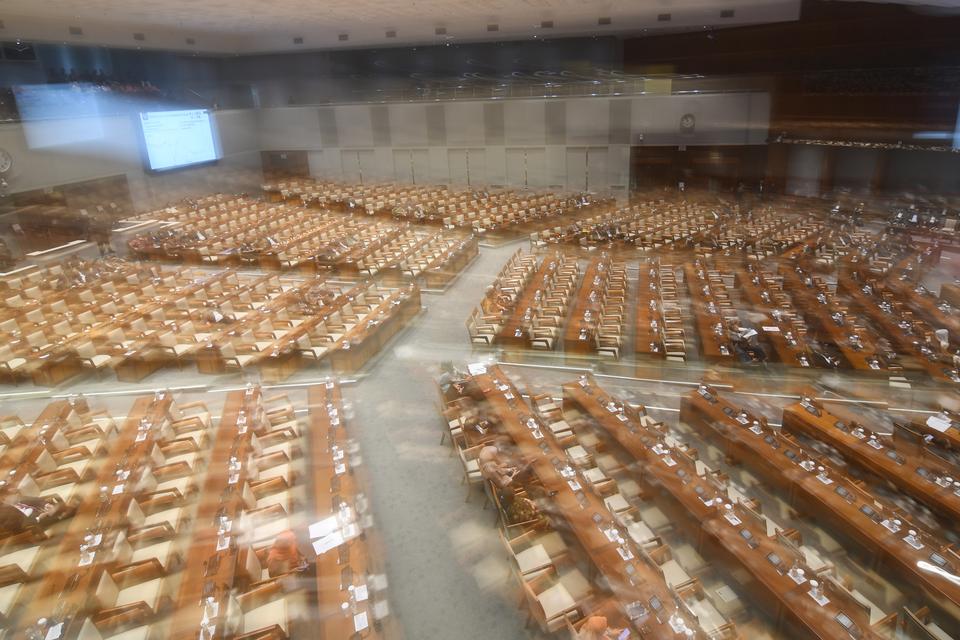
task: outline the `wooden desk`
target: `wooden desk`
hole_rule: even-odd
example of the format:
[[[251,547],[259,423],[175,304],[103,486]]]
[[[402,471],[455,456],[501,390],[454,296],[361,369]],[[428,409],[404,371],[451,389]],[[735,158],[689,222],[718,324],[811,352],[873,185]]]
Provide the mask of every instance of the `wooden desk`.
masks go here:
[[[537,309],[546,293],[548,283],[556,273],[561,264],[561,255],[556,253],[545,256],[537,271],[524,288],[520,296],[513,307],[513,311],[496,336],[496,342],[508,347],[525,348],[529,346],[529,335],[527,331],[535,316]]]
[[[900,353],[912,357],[907,361],[924,370],[936,381],[950,383],[960,381],[951,363],[945,363],[937,361],[935,353],[926,354],[920,348],[919,344],[925,341],[925,334],[932,335],[933,329],[917,319],[897,300],[888,301],[889,311],[884,310],[875,294],[868,295],[863,289],[864,285],[848,278],[840,278],[839,287],[854,303],[855,307],[867,315],[877,327],[887,335]],[[904,321],[910,323],[906,329],[899,324]],[[930,347],[939,350],[939,345],[930,344]]]
[[[359,370],[395,335],[414,317],[420,312],[421,307],[420,288],[414,284],[393,292],[368,314],[367,318],[349,331],[338,341],[328,356],[335,372],[342,373],[352,373]]]
[[[824,459],[805,451],[796,441],[771,429],[762,418],[746,413],[747,424],[737,421],[741,408],[710,389],[711,402],[696,391],[684,397],[681,407],[681,420],[698,429],[734,460],[747,463],[763,480],[765,485],[779,490],[797,510],[811,514],[830,527],[834,533],[854,543],[876,567],[895,580],[907,580],[924,593],[928,602],[960,622],[960,585],[944,575],[922,568],[921,562],[931,564],[931,553],[935,551],[946,563],[943,568],[948,573],[960,576],[960,559],[943,538],[911,522],[896,505],[869,491]],[[902,540],[908,529],[917,530],[925,545],[924,549],[916,549]],[[822,482],[816,471],[811,471],[800,464],[811,459],[817,467],[823,466],[831,483]],[[896,534],[881,523],[897,518],[903,521],[900,533]],[[754,420],[761,424],[751,431]]]
[[[718,481],[698,473],[694,457],[666,444],[662,435],[655,428],[641,426],[636,410],[610,411],[609,407],[623,405],[589,379],[563,385],[564,401],[580,407],[640,463],[640,480],[652,490],[666,494],[685,511],[689,531],[702,553],[713,560],[719,551],[738,571],[747,570],[754,580],[750,586],[754,596],[767,608],[772,597],[779,607],[772,614],[773,621],[779,621],[783,615],[799,624],[814,637],[827,639],[836,637],[842,630],[835,618],[841,614],[848,615],[867,638],[880,638],[870,628],[869,618],[860,610],[843,601],[842,594],[827,594],[831,602],[822,607],[807,593],[809,586],[804,582],[799,584],[786,574],[789,565],[774,566],[768,559],[769,553],[786,560],[794,553],[775,536],[769,536],[762,519],[750,514],[746,505],[734,503],[731,509],[718,509],[719,502],[730,502],[726,488]],[[756,547],[748,545],[742,532],[746,529]],[[726,511],[734,512],[732,520]]]
[[[605,255],[591,259],[586,269],[569,317],[563,340],[564,352],[569,355],[588,355],[596,352],[596,337],[607,287],[611,262]]]
[[[917,453],[894,449],[888,441],[881,442],[879,449],[869,444],[867,437],[859,438],[852,432],[853,427],[825,409],[822,405],[815,405],[820,414],[815,416],[797,402],[784,408],[783,429],[801,433],[826,443],[838,450],[843,456],[883,480],[892,483],[953,522],[960,518],[960,497],[951,490],[940,486],[933,480],[937,476],[949,476],[955,473],[941,461],[925,454],[921,451]],[[922,475],[920,470],[929,475],[929,479]]]
[[[861,372],[890,373],[889,363],[882,357],[869,334],[856,325],[855,317],[851,317],[847,309],[840,305],[824,286],[819,285],[811,274],[799,267],[795,269],[787,267],[780,270],[784,280],[784,287],[793,299],[794,303],[805,316],[809,324],[840,351],[847,365]],[[838,325],[831,314],[839,312],[845,314],[843,325]]]
[[[555,513],[565,520],[598,571],[603,575],[616,597],[621,619],[629,624],[643,638],[672,638],[677,637],[668,622],[675,596],[655,569],[644,562],[640,551],[630,540],[626,544],[634,557],[624,562],[616,546],[602,530],[596,519],[606,527],[615,525],[615,520],[598,495],[589,490],[574,491],[559,471],[566,463],[565,452],[552,437],[545,425],[536,424],[542,437],[538,439],[527,423],[531,420],[536,421],[532,411],[520,398],[520,394],[499,367],[491,367],[486,373],[472,378],[480,387],[486,400],[500,418],[505,432],[513,439],[525,459],[531,461],[533,472],[550,494]],[[631,621],[627,612],[634,603],[643,604],[645,613],[639,618]],[[659,616],[652,615],[649,605],[652,598],[657,598],[667,610]],[[697,639],[707,637],[694,620],[687,617],[687,626],[695,630]],[[590,486],[584,479],[581,485]]]
[[[40,439],[40,431],[44,428],[44,437],[49,442],[62,427],[74,411],[87,411],[87,401],[80,399],[75,406],[65,399],[49,403],[30,426],[23,429],[8,446],[0,461],[0,498],[16,493],[18,485],[27,476],[37,471],[34,465],[47,446]]]
[[[30,602],[26,604],[22,619],[24,627],[45,616],[52,625],[63,620],[67,629],[63,637],[74,637],[86,616],[95,612],[94,597],[99,579],[111,562],[106,551],[117,532],[125,529],[128,510],[135,497],[133,490],[149,467],[148,458],[160,436],[160,431],[168,421],[173,398],[168,392],[159,397],[151,396],[137,398],[112,445],[108,458],[71,521],[58,548],[56,565],[49,568]],[[79,564],[80,545],[88,532],[102,533],[104,538],[93,561],[84,567]],[[117,471],[129,471],[129,476],[124,482],[118,483]],[[142,434],[139,430],[142,419],[151,426]],[[98,487],[110,487],[109,492],[101,496]]]
[[[382,624],[375,620],[373,607],[376,594],[369,582],[371,575],[382,571],[380,559],[372,552],[370,536],[363,529],[363,519],[369,517],[361,470],[351,465],[350,438],[344,418],[340,384],[312,385],[308,390],[310,448],[311,452],[312,514],[318,520],[337,516],[339,510],[333,503],[347,504],[361,531],[360,535],[316,556],[317,585],[316,622],[320,638],[383,638]],[[367,587],[369,598],[360,602],[353,601],[348,587]],[[354,615],[366,613],[369,626],[355,637]],[[342,473],[336,468],[344,464]],[[332,415],[328,408],[337,412]],[[335,455],[344,457],[335,460]]]
[[[219,612],[226,613],[234,586],[239,550],[235,539],[223,549],[218,550],[218,516],[225,516],[237,526],[243,509],[242,489],[250,479],[250,458],[253,452],[253,438],[260,409],[261,392],[259,386],[247,390],[229,392],[226,397],[222,417],[217,430],[196,514],[192,541],[187,554],[171,628],[171,637],[181,639],[194,639],[199,637],[204,610],[204,599],[210,597],[214,598]],[[215,627],[214,637],[224,637],[224,619],[220,616],[213,619]],[[232,483],[229,470],[231,455],[242,463]],[[238,419],[244,415],[245,428],[241,430]],[[233,539],[240,533],[233,532]]]
[[[741,268],[736,273],[738,286],[744,300],[749,303],[751,312],[765,315],[758,328],[759,338],[771,347],[778,361],[789,366],[811,367],[815,361],[813,355],[800,331],[789,318],[793,311],[776,305],[775,294],[784,295],[782,291],[770,290],[767,276],[754,266],[752,270]]]
[[[705,261],[699,259],[692,263],[687,263],[683,269],[694,307],[695,322],[700,340],[700,347],[705,358],[714,361],[734,362],[736,358],[732,344],[728,338],[726,323],[728,319],[736,317],[736,313],[732,307],[725,287],[717,272],[711,277],[711,271]]]
[[[639,266],[635,323],[634,352],[639,355],[650,356],[658,358],[666,358],[666,351],[663,338],[665,326],[660,278],[660,269],[664,267],[657,261],[641,261]]]

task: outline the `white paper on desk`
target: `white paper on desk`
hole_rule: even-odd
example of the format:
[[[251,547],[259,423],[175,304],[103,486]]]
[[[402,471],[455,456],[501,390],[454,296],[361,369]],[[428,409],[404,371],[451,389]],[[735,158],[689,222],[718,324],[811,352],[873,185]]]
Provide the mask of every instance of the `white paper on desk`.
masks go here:
[[[620,421],[624,422],[628,421],[628,417],[625,414],[621,413],[617,415],[617,417]]]
[[[335,466],[335,472],[338,476],[346,472],[346,466],[344,463],[340,463],[336,465]]]
[[[361,602],[368,600],[368,589],[366,584],[362,584],[355,587],[354,592],[354,597],[356,601]]]
[[[952,426],[952,422],[935,415],[929,417],[926,421],[926,425],[940,432],[944,432]]]
[[[328,551],[341,545],[344,541],[342,534],[339,532],[334,532],[312,543],[315,553],[319,556]]]
[[[369,626],[367,612],[362,612],[354,615],[354,623],[355,631],[358,632],[365,630]]]
[[[763,326],[762,329],[766,332],[780,332],[780,328],[775,326]]]
[[[481,375],[487,373],[487,369],[485,364],[481,363],[474,363],[467,366],[468,371],[472,376]]]
[[[334,531],[338,528],[337,516],[331,516],[310,525],[308,529],[309,538],[312,540],[325,537]]]
[[[229,547],[231,536],[224,536],[221,542],[218,539],[218,543],[216,547],[216,551],[220,551],[228,548]]]

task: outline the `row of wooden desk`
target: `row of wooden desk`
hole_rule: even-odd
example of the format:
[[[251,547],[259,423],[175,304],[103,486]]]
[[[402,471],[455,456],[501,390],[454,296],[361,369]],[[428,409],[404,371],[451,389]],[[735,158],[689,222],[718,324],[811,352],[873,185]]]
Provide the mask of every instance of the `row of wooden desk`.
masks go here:
[[[612,540],[604,530],[621,526],[599,495],[572,482],[563,472],[569,463],[566,453],[521,397],[519,392],[499,368],[493,367],[484,374],[473,377],[487,401],[502,421],[504,432],[515,442],[522,454],[531,464],[534,473],[550,497],[550,504],[555,513],[564,520],[612,594],[617,618],[609,621],[612,626],[628,625],[642,638],[674,638],[685,628],[690,629],[694,638],[707,638],[692,615],[677,606],[677,599],[655,568],[646,562],[639,546],[621,533],[622,544]]]
[[[687,523],[685,527],[705,556],[741,576],[745,570],[748,578],[740,583],[755,599],[758,606],[783,630],[824,639],[837,637],[845,631],[854,637],[883,637],[860,605],[837,584],[822,578],[821,591],[826,600],[818,603],[809,581],[818,575],[808,567],[804,556],[784,532],[772,528],[752,503],[744,503],[743,499],[731,500],[723,480],[697,464],[696,451],[669,444],[665,432],[634,419],[629,412],[611,411],[619,403],[589,379],[563,385],[565,410],[568,402],[589,414],[605,432],[639,462],[638,477],[650,492],[673,504],[674,523]],[[806,567],[807,579],[795,579],[790,573],[798,567]]]
[[[923,594],[925,602],[947,615],[942,621],[955,630],[960,622],[960,556],[942,536],[923,527],[901,509],[850,476],[831,462],[789,436],[768,426],[765,419],[745,410],[713,389],[701,386],[700,390],[687,394],[681,406],[681,420],[697,429],[700,435],[713,443],[733,462],[745,464],[763,480],[764,484],[784,496],[799,512],[808,514],[850,543],[863,554],[867,562],[895,580],[906,580]],[[830,438],[830,432],[843,432],[834,425],[838,421],[818,406],[819,417],[798,404],[787,408],[784,419],[785,429],[796,429],[833,443],[843,438]],[[916,484],[906,476],[914,471],[895,469],[883,479],[912,486]],[[910,530],[916,531],[916,545],[904,539]]]

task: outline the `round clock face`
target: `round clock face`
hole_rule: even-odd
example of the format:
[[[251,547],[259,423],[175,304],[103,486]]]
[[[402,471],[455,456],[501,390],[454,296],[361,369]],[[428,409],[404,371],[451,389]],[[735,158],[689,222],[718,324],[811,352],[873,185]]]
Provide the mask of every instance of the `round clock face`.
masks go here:
[[[0,148],[0,174],[3,174],[9,171],[12,167],[13,161],[12,157],[9,152],[4,149]]]
[[[681,117],[680,122],[680,126],[681,130],[687,131],[692,130],[695,126],[695,116],[692,114],[686,114]]]

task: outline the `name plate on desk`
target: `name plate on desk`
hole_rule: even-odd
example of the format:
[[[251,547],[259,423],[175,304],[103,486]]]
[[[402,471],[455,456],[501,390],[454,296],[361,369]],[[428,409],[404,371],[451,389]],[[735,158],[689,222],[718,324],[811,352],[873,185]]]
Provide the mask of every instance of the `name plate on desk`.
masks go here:
[[[816,595],[813,591],[808,591],[807,593],[814,601],[818,603],[821,607],[829,604],[830,600],[821,593]]]

